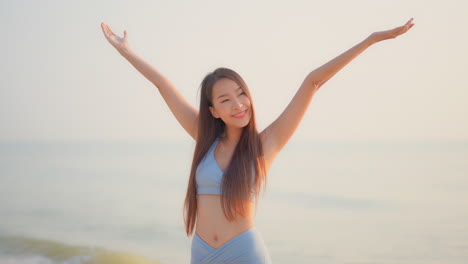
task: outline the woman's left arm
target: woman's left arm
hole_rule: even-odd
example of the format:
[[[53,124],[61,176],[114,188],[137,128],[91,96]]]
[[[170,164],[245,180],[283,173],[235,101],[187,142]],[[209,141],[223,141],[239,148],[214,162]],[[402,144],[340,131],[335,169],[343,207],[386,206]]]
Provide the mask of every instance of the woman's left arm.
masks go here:
[[[364,40],[347,51],[320,67],[313,71],[307,76],[305,81],[315,83],[318,85],[317,89],[330,79],[339,71],[351,61],[365,50],[370,46],[374,44],[383,40],[395,38],[400,35],[407,32],[414,24],[412,23],[413,19],[412,17],[405,25],[390,30],[384,31],[374,32],[368,37]]]
[[[412,17],[408,22],[401,26],[390,30],[375,32],[364,40],[327,63],[309,73],[303,82],[301,86],[289,104],[280,116],[261,133],[262,134],[266,152],[275,155],[280,151],[288,141],[295,131],[300,123],[311,100],[316,91],[346,65],[370,46],[380,41],[395,38],[400,35],[405,33],[414,25]]]

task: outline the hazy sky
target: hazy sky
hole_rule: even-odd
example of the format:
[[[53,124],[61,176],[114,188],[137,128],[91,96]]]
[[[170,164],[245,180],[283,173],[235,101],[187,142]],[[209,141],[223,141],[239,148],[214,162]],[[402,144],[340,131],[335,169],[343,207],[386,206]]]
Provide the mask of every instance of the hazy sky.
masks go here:
[[[0,8],[1,49],[4,53],[0,65],[0,140],[189,140],[188,136],[172,115],[156,88],[130,65],[107,41],[101,32],[100,23],[105,22],[117,33],[123,35],[123,29],[128,31],[130,45],[136,53],[157,68],[173,82],[187,99],[197,107],[199,83],[207,73],[221,66],[231,68],[241,74],[251,89],[256,107],[259,130],[263,129],[283,111],[308,73],[360,42],[371,33],[400,26],[413,16],[415,25],[409,32],[395,39],[379,42],[365,51],[336,75],[317,92],[293,140],[377,140],[382,139],[433,140],[468,140],[468,82],[466,76],[468,65],[467,1],[356,0],[352,1],[138,1],[38,1],[1,0]]]

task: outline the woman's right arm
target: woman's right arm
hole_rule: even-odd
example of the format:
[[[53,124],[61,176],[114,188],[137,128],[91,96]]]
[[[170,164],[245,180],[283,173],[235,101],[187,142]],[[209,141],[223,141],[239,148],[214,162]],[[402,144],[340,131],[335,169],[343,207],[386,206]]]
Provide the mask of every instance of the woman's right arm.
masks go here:
[[[183,128],[188,132],[193,139],[197,140],[198,125],[197,121],[198,117],[198,110],[188,103],[172,83],[158,71],[132,51],[128,45],[127,36],[127,32],[124,30],[124,37],[122,38],[113,33],[111,29],[106,24],[101,23],[102,30],[106,38],[117,50],[122,56],[126,59],[143,75],[156,86],[174,115]]]

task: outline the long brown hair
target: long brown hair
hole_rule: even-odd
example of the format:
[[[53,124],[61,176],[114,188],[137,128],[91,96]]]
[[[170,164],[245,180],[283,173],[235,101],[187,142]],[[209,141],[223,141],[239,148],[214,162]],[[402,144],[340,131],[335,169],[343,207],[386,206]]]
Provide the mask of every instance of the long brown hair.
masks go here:
[[[251,113],[251,119],[247,126],[243,128],[242,134],[234,152],[228,167],[223,173],[221,203],[224,214],[229,221],[233,221],[236,216],[246,216],[246,212],[245,201],[252,197],[257,201],[262,187],[266,187],[266,174],[265,163],[261,141],[256,126],[255,113],[250,92],[243,79],[235,71],[225,68],[217,68],[216,70],[206,75],[201,84],[200,106],[199,111],[198,128],[198,132],[184,206],[184,219],[186,232],[189,237],[193,234],[197,216],[197,190],[195,174],[198,166],[214,142],[216,138],[222,135],[225,129],[225,123],[219,118],[214,118],[209,110],[209,106],[213,106],[212,97],[212,92],[214,84],[219,80],[224,78],[228,78],[235,82],[241,87],[248,97],[251,103],[250,109]],[[252,175],[256,176],[252,179]]]

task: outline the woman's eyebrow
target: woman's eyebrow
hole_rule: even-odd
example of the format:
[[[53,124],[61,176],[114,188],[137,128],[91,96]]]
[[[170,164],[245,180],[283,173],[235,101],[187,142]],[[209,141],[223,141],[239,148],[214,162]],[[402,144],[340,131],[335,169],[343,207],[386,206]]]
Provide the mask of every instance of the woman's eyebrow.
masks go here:
[[[227,96],[226,92],[225,94],[220,95],[216,98],[218,99],[222,97]],[[236,90],[237,92],[239,89],[243,89],[239,86]]]

